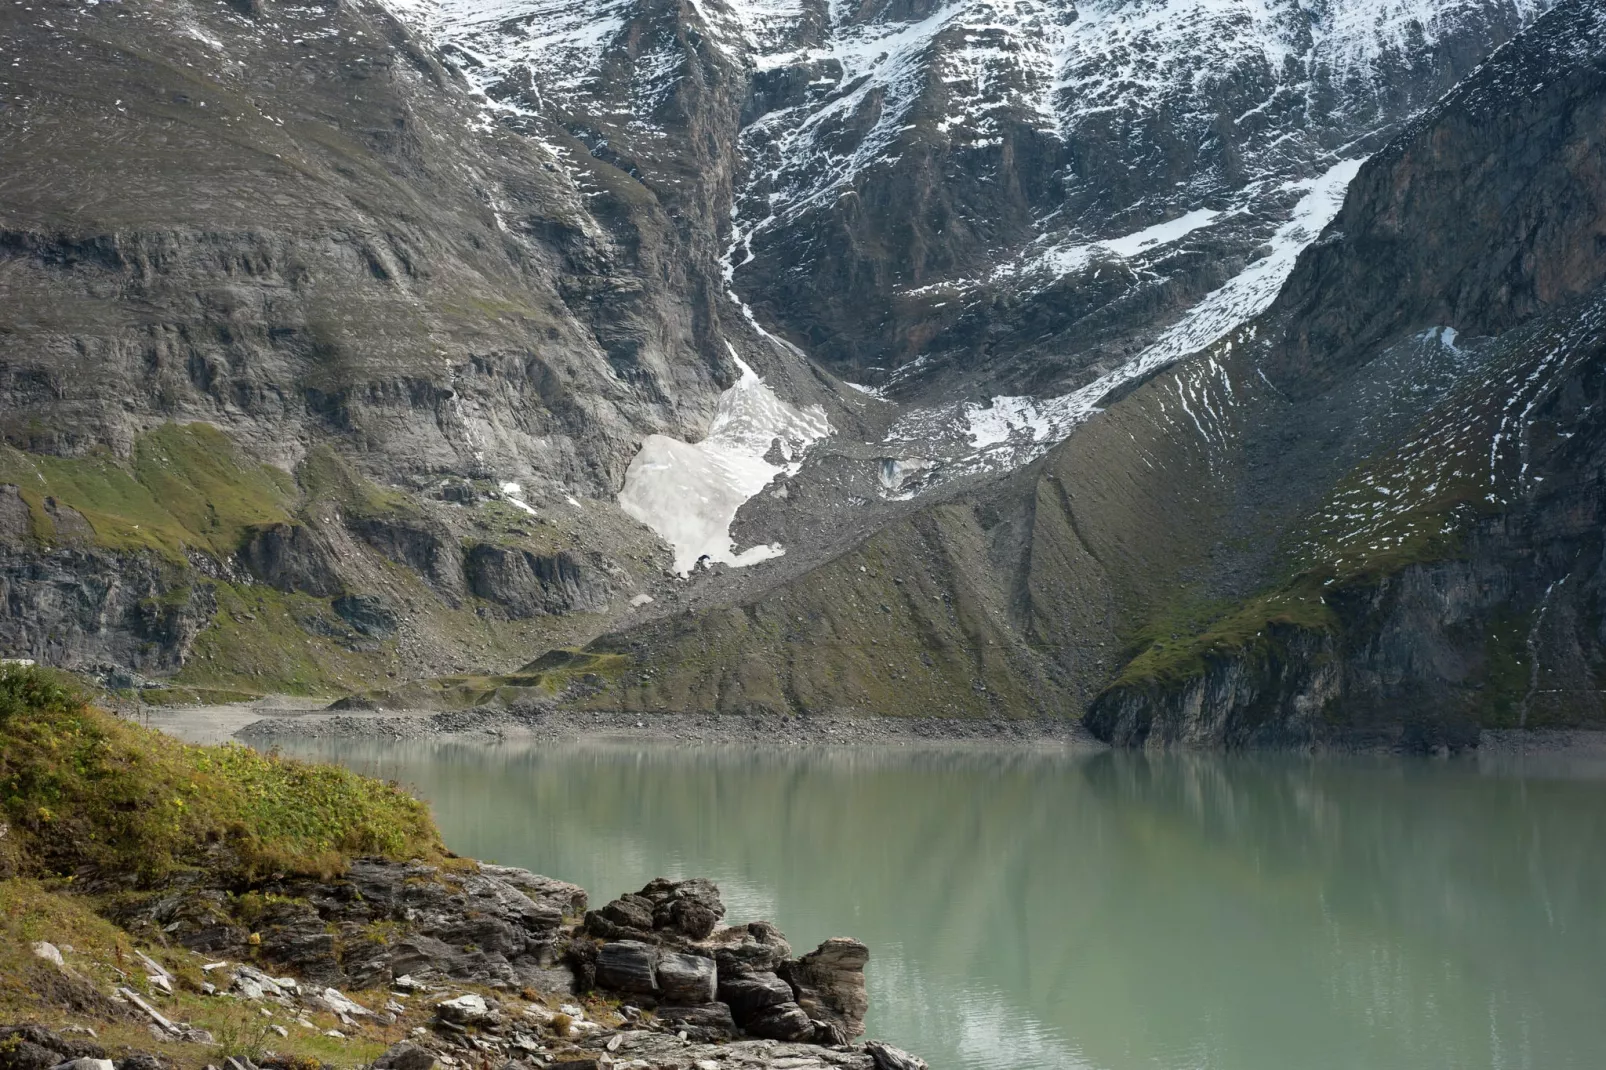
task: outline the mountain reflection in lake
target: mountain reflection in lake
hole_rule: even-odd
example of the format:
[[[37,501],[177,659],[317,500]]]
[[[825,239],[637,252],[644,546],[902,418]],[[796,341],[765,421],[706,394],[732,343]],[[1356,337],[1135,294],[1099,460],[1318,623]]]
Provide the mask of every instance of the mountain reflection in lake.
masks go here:
[[[599,904],[656,876],[711,876],[724,889],[730,920],[771,917],[802,952],[830,935],[852,935],[870,944],[871,1033],[918,1052],[937,1070],[1209,1068],[1224,1070],[1401,1070],[1599,1067],[1606,1053],[1606,782],[1600,769],[1464,763],[975,751],[703,748],[609,745],[322,742],[298,750],[412,785],[430,801],[454,850],[581,883]]]

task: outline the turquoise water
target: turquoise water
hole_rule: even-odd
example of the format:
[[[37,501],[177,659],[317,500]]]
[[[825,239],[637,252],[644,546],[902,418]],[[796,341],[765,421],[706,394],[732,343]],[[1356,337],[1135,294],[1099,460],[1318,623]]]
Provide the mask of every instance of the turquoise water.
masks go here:
[[[773,918],[801,952],[829,935],[852,935],[870,944],[871,1033],[925,1055],[935,1070],[1030,1070],[1036,1068],[1283,1070],[1558,1070],[1606,1067],[1606,780],[1600,770],[1374,760],[1308,761],[1192,756],[711,748],[591,744],[561,746],[325,743],[306,751],[410,784],[430,800],[453,849],[581,883],[598,904],[657,875],[714,877],[735,919]]]

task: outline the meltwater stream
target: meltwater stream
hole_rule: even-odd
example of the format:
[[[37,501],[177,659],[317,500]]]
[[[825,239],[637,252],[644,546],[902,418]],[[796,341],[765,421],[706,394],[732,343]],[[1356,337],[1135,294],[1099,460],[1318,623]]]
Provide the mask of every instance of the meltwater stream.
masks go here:
[[[732,920],[772,917],[801,952],[830,935],[854,935],[870,945],[871,1033],[926,1056],[935,1070],[1444,1070],[1597,1068],[1606,1064],[1606,773],[1598,768],[1490,768],[1476,763],[976,752],[702,749],[662,746],[324,742],[304,751],[412,785],[430,801],[455,850],[578,882],[600,903],[655,876],[709,875],[723,887]]]

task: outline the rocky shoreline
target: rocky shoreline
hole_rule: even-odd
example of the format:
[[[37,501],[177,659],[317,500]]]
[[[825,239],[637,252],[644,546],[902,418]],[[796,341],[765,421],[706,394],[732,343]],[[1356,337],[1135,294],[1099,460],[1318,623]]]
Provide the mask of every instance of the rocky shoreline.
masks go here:
[[[198,968],[167,967],[140,951],[132,970],[143,977],[103,993],[86,980],[70,944],[35,943],[36,983],[74,989],[73,1010],[142,1022],[167,1052],[114,1051],[95,1042],[93,1026],[73,1024],[71,1036],[33,1024],[0,1028],[0,1070],[156,1070],[202,1060],[173,1058],[174,1047],[191,1048],[220,1070],[310,1070],[273,1052],[275,1038],[314,1032],[338,1042],[387,1044],[383,1056],[349,1063],[379,1070],[528,1070],[545,1065],[578,1070],[707,1070],[713,1067],[802,1070],[925,1070],[923,1060],[877,1041],[858,1043],[868,1003],[863,975],[870,949],[850,938],[833,938],[798,957],[779,930],[765,920],[726,926],[719,890],[710,880],[658,880],[589,911],[584,889],[519,869],[456,859],[442,866],[366,858],[332,880],[273,878],[247,889],[225,888],[200,875],[150,892],[122,892],[114,921],[143,943],[194,954]],[[228,1041],[179,1019],[181,999],[194,996],[242,1005],[256,1032],[255,1042]],[[90,879],[81,891],[105,895],[119,881]]]
[[[365,738],[405,740],[447,737],[532,740],[557,742],[589,739],[708,744],[725,743],[759,743],[767,745],[945,745],[1054,746],[1104,748],[1078,721],[1059,719],[994,719],[819,716],[791,717],[770,713],[734,715],[647,715],[624,712],[583,712],[519,705],[455,711],[273,711],[239,725],[232,735],[253,745],[328,738]],[[166,711],[155,721],[166,730],[183,736],[219,714],[212,708]],[[243,721],[239,710],[226,715]]]

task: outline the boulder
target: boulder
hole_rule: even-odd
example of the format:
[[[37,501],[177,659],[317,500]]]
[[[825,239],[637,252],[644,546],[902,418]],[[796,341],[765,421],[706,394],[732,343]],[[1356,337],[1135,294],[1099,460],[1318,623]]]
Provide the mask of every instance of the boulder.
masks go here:
[[[17,1038],[7,1038],[5,1042],[0,1042],[0,1070],[48,1070],[62,1062],[61,1054],[27,1039]]]
[[[0,1051],[14,1044],[28,1043],[55,1054],[51,1061],[52,1066],[77,1058],[105,1059],[108,1053],[102,1046],[90,1040],[64,1036],[37,1024],[28,1024],[17,1026],[0,1028]]]
[[[876,1070],[928,1070],[928,1064],[923,1060],[897,1048],[878,1041],[869,1041],[864,1046],[866,1053],[872,1057]]]
[[[762,972],[730,977],[720,976],[718,988],[718,998],[729,1006],[736,1022],[745,1028],[748,1021],[769,1007],[794,1001],[795,997],[790,985],[774,973]]]
[[[460,1025],[480,1025],[494,1020],[495,1015],[481,996],[470,993],[440,1002],[436,1006],[436,1014],[441,1020]]]
[[[595,982],[599,987],[621,992],[655,994],[659,991],[656,976],[657,949],[648,944],[631,940],[622,940],[603,945],[598,951],[595,967]]]
[[[742,1025],[743,1031],[754,1037],[786,1041],[800,1041],[812,1038],[815,1030],[815,1024],[797,1003],[789,1001],[763,1008],[758,1014]]]
[[[57,1064],[55,1070],[116,1070],[113,1063],[110,1059],[81,1057]]]
[[[403,1041],[392,1046],[383,1053],[373,1064],[374,1070],[432,1070],[436,1063],[436,1058],[433,1052],[410,1042]]]
[[[603,916],[618,926],[649,932],[653,929],[653,903],[636,895],[624,895],[607,904],[602,911]]]
[[[699,945],[712,953],[721,973],[730,975],[757,972],[772,972],[792,956],[792,948],[776,926],[766,921],[757,921],[741,926],[732,926],[717,931]]]
[[[716,884],[706,879],[695,878],[675,883],[661,878],[650,883],[640,894],[654,903],[653,928],[666,930],[694,941],[706,940],[726,913]]]
[[[701,1042],[711,1042],[729,1038],[735,1035],[737,1028],[728,1005],[718,1002],[709,1002],[696,1005],[665,1003],[659,1005],[656,1012],[657,1020],[688,1032],[688,1038]]]
[[[166,1070],[166,1065],[156,1056],[149,1053],[137,1052],[114,1061],[116,1070]]]
[[[789,982],[797,994],[797,1001],[811,1018],[838,1026],[844,1036],[853,1038],[863,1034],[863,1020],[869,1006],[863,971],[870,953],[862,942],[848,938],[831,938],[807,955],[783,964],[777,972]]]
[[[717,967],[712,959],[688,954],[670,953],[662,956],[657,966],[657,982],[663,998],[679,1004],[704,1004],[714,1002],[717,992]]]

